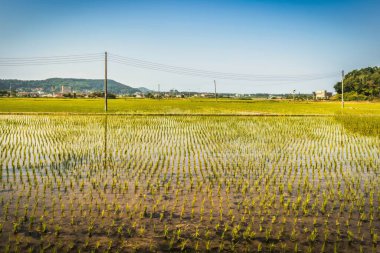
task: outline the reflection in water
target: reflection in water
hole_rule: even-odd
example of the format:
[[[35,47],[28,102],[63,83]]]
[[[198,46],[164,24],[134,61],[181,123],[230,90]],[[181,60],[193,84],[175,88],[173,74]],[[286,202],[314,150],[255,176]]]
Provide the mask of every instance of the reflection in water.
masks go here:
[[[107,169],[107,139],[108,123],[108,118],[107,114],[105,114],[104,119],[104,169]]]

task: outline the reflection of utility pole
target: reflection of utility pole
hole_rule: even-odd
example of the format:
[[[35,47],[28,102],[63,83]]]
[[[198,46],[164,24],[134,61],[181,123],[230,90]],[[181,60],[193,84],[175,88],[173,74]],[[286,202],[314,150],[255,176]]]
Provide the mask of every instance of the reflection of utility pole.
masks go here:
[[[216,82],[214,79],[214,87],[215,97],[215,101],[217,101],[217,97],[216,86]]]
[[[342,108],[344,108],[344,70],[342,70],[342,79],[341,83],[342,85],[341,89],[342,89],[341,97],[342,97],[341,99],[342,103],[341,101],[342,105]]]
[[[108,82],[107,77],[107,52],[105,52],[105,72],[104,85],[105,101],[105,105],[104,109],[106,113],[108,108],[107,103],[107,80]]]
[[[108,126],[108,121],[107,114],[105,114],[104,123],[104,169],[107,169],[107,142]]]

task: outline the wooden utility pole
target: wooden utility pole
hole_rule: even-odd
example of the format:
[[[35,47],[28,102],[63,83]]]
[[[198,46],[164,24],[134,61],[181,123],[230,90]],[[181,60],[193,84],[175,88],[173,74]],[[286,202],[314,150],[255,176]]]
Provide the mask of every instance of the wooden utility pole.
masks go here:
[[[108,108],[107,101],[107,88],[108,90],[107,86],[108,82],[107,77],[107,52],[105,52],[105,71],[104,86],[105,105],[104,109],[106,113]]]
[[[217,97],[216,86],[216,82],[214,79],[214,87],[215,97],[215,101],[217,101]]]
[[[341,98],[342,108],[344,108],[344,70],[342,70],[342,79],[341,83],[342,85],[341,90],[342,88]]]

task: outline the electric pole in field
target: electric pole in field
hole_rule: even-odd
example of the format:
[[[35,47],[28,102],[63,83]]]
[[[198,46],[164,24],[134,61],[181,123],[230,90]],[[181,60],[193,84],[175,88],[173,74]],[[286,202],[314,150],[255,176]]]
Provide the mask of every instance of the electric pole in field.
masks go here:
[[[107,76],[107,52],[105,52],[105,71],[104,86],[104,93],[105,103],[104,107],[105,105],[104,109],[106,113],[108,108],[107,103],[107,83],[108,85],[107,81],[108,83]]]
[[[160,84],[158,84],[158,100],[160,97]]]
[[[341,80],[342,88],[341,86],[342,91],[341,91],[342,93],[341,94],[342,108],[344,108],[344,70],[342,70],[342,82]]]
[[[217,95],[216,86],[216,82],[214,79],[214,89],[215,97],[215,101],[217,101]]]

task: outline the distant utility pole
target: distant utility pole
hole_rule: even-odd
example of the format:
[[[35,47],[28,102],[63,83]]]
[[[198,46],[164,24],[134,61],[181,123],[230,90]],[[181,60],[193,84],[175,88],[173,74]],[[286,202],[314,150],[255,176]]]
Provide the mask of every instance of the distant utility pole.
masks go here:
[[[104,109],[106,113],[108,108],[107,103],[107,83],[108,85],[107,81],[108,83],[107,76],[107,52],[105,52],[105,71],[104,86],[104,90],[105,96],[104,94],[105,98],[104,96],[105,100],[105,104],[104,107],[105,105]]]
[[[10,83],[9,94],[9,96],[10,98],[12,93],[11,92],[12,88]]]
[[[214,87],[215,97],[215,101],[217,101],[217,95],[216,86],[216,82],[214,79]]]
[[[342,91],[341,98],[342,104],[342,108],[344,108],[344,70],[342,70],[342,82],[341,80],[342,88],[341,86]]]
[[[158,84],[158,98],[160,98],[160,84]]]

